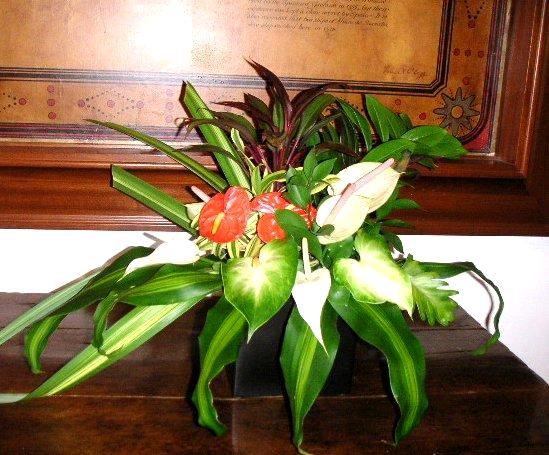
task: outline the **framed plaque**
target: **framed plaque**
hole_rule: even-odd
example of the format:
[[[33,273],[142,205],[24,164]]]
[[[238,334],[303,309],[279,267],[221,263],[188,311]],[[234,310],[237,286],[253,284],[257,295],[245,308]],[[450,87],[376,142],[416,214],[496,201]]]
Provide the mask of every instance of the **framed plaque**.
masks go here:
[[[546,234],[546,202],[542,178],[546,129],[541,123],[542,110],[547,110],[546,77],[547,6],[545,0],[526,2],[503,0],[232,0],[219,3],[212,0],[116,0],[100,3],[77,0],[3,1],[0,46],[0,223],[1,227],[125,229],[172,229],[168,222],[109,187],[109,165],[115,163],[133,169],[138,175],[183,199],[189,199],[185,186],[199,181],[163,156],[119,134],[85,121],[90,118],[130,125],[178,146],[198,139],[177,134],[179,119],[185,115],[179,101],[183,81],[191,81],[208,103],[240,99],[244,91],[263,97],[263,83],[245,59],[253,59],[272,69],[294,91],[331,80],[346,82],[348,90],[336,93],[362,109],[364,93],[373,94],[393,110],[407,113],[415,124],[438,124],[449,129],[471,153],[460,163],[442,163],[408,190],[424,207],[411,217],[416,228],[409,233]],[[204,163],[213,164],[206,155],[198,157]]]

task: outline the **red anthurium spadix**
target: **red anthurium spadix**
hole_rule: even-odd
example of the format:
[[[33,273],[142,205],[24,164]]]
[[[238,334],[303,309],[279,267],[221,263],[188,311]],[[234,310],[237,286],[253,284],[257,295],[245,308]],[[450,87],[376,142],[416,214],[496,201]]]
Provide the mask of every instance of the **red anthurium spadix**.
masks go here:
[[[244,233],[250,209],[249,195],[245,189],[240,187],[231,187],[224,193],[219,193],[214,196],[205,204],[200,213],[199,220],[199,229],[200,235],[213,241],[219,243],[227,243],[236,240]]]

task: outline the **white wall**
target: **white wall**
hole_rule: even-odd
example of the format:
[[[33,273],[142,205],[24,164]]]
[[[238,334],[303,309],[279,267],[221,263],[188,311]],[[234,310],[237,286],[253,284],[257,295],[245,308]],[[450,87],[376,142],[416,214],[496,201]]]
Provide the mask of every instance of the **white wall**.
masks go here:
[[[458,236],[402,236],[405,250],[419,260],[448,262],[457,261],[471,261],[500,287],[507,305],[501,320],[502,342],[543,378],[549,383],[549,301],[549,285],[547,260],[549,256],[549,237],[480,237]],[[113,256],[129,246],[140,245],[150,246],[154,240],[140,232],[67,231],[0,230],[0,292],[49,292],[101,265]],[[463,308],[483,325],[492,303],[492,297],[479,282],[466,274],[449,280],[452,287],[461,293],[455,298]],[[160,236],[167,233],[151,233]]]

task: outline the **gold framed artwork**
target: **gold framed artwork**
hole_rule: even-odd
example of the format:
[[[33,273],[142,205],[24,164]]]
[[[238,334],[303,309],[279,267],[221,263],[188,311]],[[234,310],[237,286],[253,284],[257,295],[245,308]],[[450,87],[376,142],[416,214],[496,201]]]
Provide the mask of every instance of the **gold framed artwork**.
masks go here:
[[[463,165],[443,164],[434,175],[446,178],[483,178],[525,179],[530,150],[509,151],[516,136],[504,139],[510,119],[504,107],[512,104],[505,89],[522,85],[530,89],[519,101],[535,117],[540,108],[530,102],[531,95],[539,99],[539,81],[528,81],[528,68],[517,68],[519,63],[536,64],[539,75],[543,64],[543,33],[546,1],[537,0],[527,7],[515,0],[232,0],[220,3],[209,0],[114,0],[100,3],[81,0],[3,0],[0,45],[0,174],[4,188],[19,193],[15,198],[1,197],[0,223],[5,226],[91,227],[124,227],[169,226],[135,205],[136,215],[112,214],[112,207],[101,208],[101,201],[92,201],[93,209],[57,202],[57,213],[33,198],[31,188],[21,189],[22,181],[49,190],[47,179],[70,169],[81,176],[74,183],[75,195],[79,194],[78,183],[102,174],[102,183],[108,185],[108,165],[113,162],[139,168],[167,184],[167,174],[177,172],[169,160],[125,137],[85,121],[91,118],[134,126],[171,143],[180,144],[198,139],[177,134],[179,118],[185,116],[178,99],[184,81],[192,82],[208,102],[239,100],[243,92],[262,94],[263,82],[245,60],[251,58],[272,69],[290,89],[298,90],[330,80],[342,81],[348,88],[337,93],[361,109],[364,93],[374,94],[391,109],[409,114],[414,124],[441,124],[459,138],[473,157]]]

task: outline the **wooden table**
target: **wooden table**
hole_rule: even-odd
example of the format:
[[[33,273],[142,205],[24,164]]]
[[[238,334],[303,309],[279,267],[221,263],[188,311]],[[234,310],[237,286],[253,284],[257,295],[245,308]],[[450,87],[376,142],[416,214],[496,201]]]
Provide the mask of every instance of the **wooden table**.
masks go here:
[[[103,453],[126,454],[293,454],[286,408],[282,397],[250,398],[232,398],[229,378],[224,374],[213,384],[217,407],[230,432],[224,437],[215,437],[194,423],[194,411],[188,400],[196,370],[196,338],[205,317],[205,307],[194,310],[127,358],[85,383],[60,396],[0,407],[0,454],[94,454]],[[456,322],[450,329],[436,328],[415,324],[414,330],[425,346],[427,357],[427,389],[430,401],[430,408],[421,426],[396,448],[391,443],[393,425],[397,414],[382,378],[384,374],[383,362],[375,351],[364,345],[358,345],[354,384],[350,395],[319,398],[306,420],[304,449],[316,454],[486,454],[549,454],[549,387],[504,347],[498,343],[485,357],[472,357],[468,352],[488,336],[465,312],[460,311]],[[82,312],[68,318],[45,352],[43,365],[47,372],[53,372],[91,340],[91,312]],[[44,379],[29,372],[22,355],[22,336],[0,347],[0,392],[19,393],[29,391]],[[0,294],[0,328],[43,295]]]

